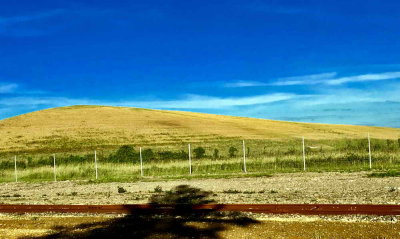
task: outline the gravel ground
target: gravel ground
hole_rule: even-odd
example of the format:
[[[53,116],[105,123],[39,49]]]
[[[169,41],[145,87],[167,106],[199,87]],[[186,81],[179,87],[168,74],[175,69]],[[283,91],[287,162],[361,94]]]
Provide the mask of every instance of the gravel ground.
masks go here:
[[[165,191],[182,184],[186,184],[213,192],[213,198],[219,203],[329,203],[400,204],[400,177],[384,178],[367,178],[365,171],[355,173],[294,173],[278,174],[271,177],[238,178],[222,179],[198,179],[149,182],[121,183],[91,183],[75,181],[36,183],[2,183],[0,189],[0,203],[12,204],[111,204],[146,203],[155,192],[155,188],[159,186]],[[124,193],[118,193],[118,187],[122,187],[127,191]]]
[[[198,238],[268,238],[313,239],[326,238],[369,238],[373,239],[382,238],[400,238],[400,222],[385,220],[371,221],[356,216],[346,217],[336,217],[324,218],[316,216],[287,216],[265,215],[263,219],[248,224],[238,223],[231,221],[212,221],[206,220],[181,222],[179,221],[157,220],[157,225],[144,223],[143,227],[135,228],[136,224],[142,221],[134,219],[125,219],[121,216],[89,215],[37,215],[30,214],[26,215],[0,215],[0,238],[11,239],[20,238],[89,238],[120,238],[121,234],[134,239],[136,234],[143,235],[137,238],[193,238],[194,234]],[[192,233],[186,236],[182,229]]]

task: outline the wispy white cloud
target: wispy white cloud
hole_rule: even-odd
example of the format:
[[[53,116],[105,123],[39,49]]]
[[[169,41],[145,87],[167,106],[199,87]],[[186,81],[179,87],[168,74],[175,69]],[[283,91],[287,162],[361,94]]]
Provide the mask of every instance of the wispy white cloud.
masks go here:
[[[352,76],[342,77],[337,77],[336,71],[331,73],[327,73],[311,75],[300,76],[281,78],[277,81],[271,84],[272,85],[280,86],[301,85],[314,85],[318,84],[333,85],[341,85],[347,83],[361,82],[372,81],[377,81],[395,79],[400,79],[400,72],[388,72],[372,74],[365,74]]]
[[[384,73],[372,74],[356,75],[358,76],[343,77],[330,80],[327,81],[326,84],[334,85],[338,85],[346,83],[355,82],[375,81],[385,80],[394,79],[400,79],[400,72],[386,72]]]
[[[118,105],[131,106],[138,106],[152,108],[184,109],[221,109],[226,107],[245,106],[270,103],[287,100],[292,98],[296,95],[292,94],[276,93],[274,94],[269,94],[252,96],[244,97],[217,97],[197,95],[189,95],[181,100],[152,101],[142,102],[144,101],[132,102],[123,102]]]
[[[4,97],[0,99],[0,107],[37,106],[45,106],[52,107],[87,104],[92,105],[107,105],[137,107],[160,109],[219,109],[222,111],[227,108],[255,106],[256,105],[267,105],[273,103],[279,102],[290,105],[300,107],[316,105],[328,105],[373,102],[400,101],[400,84],[392,84],[369,90],[350,88],[325,89],[324,91],[308,94],[282,93],[276,93],[260,95],[254,95],[239,97],[219,97],[203,95],[187,95],[179,99],[157,100],[138,100],[116,101],[109,101],[90,99],[85,99],[62,97],[53,97],[39,94],[31,96],[11,97]],[[2,92],[10,92],[14,90],[13,85],[5,86]]]
[[[58,97],[38,96],[34,96],[28,97],[22,96],[24,97],[9,97],[0,99],[0,106],[7,107],[12,107],[27,106],[36,107],[40,106],[57,107],[71,105],[96,104],[102,103],[99,101],[90,100],[82,99],[73,99],[65,97]]]
[[[52,97],[50,93],[34,94],[25,93],[12,95],[6,94],[0,95],[0,118],[14,115],[18,113],[24,113],[35,110],[47,108],[74,105],[103,105],[135,107],[157,109],[172,109],[254,117],[287,120],[332,123],[363,124],[400,127],[400,119],[399,115],[400,111],[400,81],[392,81],[372,87],[363,88],[345,87],[322,87],[310,93],[285,93],[279,92],[268,94],[241,96],[218,96],[196,95],[185,95],[179,98],[165,99],[139,100],[135,99],[123,101],[85,98]],[[14,84],[0,84],[0,92],[23,92],[24,88]],[[387,78],[395,77],[395,74],[387,74]],[[366,77],[369,78],[386,78],[381,74],[379,77]],[[359,80],[365,80],[362,76]]]
[[[0,83],[0,94],[11,93],[13,93],[18,87],[18,85],[13,83],[8,84]]]
[[[65,12],[65,10],[63,9],[54,9],[56,10],[45,11],[47,12],[42,12],[26,15],[15,16],[9,17],[0,17],[0,25],[2,24],[4,25],[8,25],[25,22],[29,22],[42,19],[47,18],[53,17],[61,14]]]
[[[341,124],[350,124],[369,125],[393,127],[400,127],[400,82],[393,82],[365,89],[349,88],[342,87],[325,89],[312,94],[297,94],[292,98],[286,101],[278,102],[271,104],[266,104],[254,105],[250,107],[244,107],[228,109],[223,109],[223,114],[281,120]]]
[[[343,88],[328,90],[324,90],[324,91],[311,96],[309,99],[304,99],[301,103],[301,105],[320,105],[324,104],[328,105],[343,104],[359,103],[386,102],[391,101],[396,102],[400,102],[400,84],[387,84],[376,88],[367,90],[363,89],[349,88]]]
[[[49,11],[34,13],[26,15],[12,16],[8,17],[0,16],[0,35],[6,36],[19,37],[26,37],[39,36],[49,33],[41,28],[36,28],[31,26],[33,22],[46,20],[63,14],[66,11],[63,9],[54,9]]]
[[[224,83],[224,87],[232,88],[247,87],[265,86],[268,85],[267,83],[255,81],[234,81],[236,82],[232,82]]]
[[[305,8],[298,7],[279,4],[274,4],[270,2],[260,1],[251,1],[248,3],[243,5],[243,4],[240,5],[240,9],[242,10],[244,9],[248,11],[263,13],[269,14],[273,13],[274,14],[283,14],[287,15],[300,14],[304,14],[309,13],[309,10]]]
[[[246,106],[271,103],[291,99],[296,95],[288,94],[278,93],[276,94],[261,95],[245,97],[216,97],[197,95],[190,95],[178,100],[164,100],[142,101],[106,101],[86,99],[74,99],[63,97],[15,97],[0,99],[0,106],[6,107],[17,106],[38,106],[43,105],[53,107],[72,105],[81,105],[85,104],[104,105],[124,106],[163,109],[222,109],[227,107]]]
[[[270,85],[274,85],[279,86],[300,85],[308,85],[324,83],[327,80],[329,80],[335,77],[336,77],[337,73],[335,72],[330,72],[328,73],[316,74],[300,76],[299,76],[280,78],[275,82]]]

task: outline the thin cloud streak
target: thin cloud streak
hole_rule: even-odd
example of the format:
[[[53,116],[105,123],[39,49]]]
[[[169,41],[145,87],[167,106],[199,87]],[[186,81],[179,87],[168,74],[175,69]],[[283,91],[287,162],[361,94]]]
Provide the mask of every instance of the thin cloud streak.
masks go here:
[[[332,85],[338,85],[346,83],[355,82],[375,81],[384,80],[395,79],[399,79],[400,77],[400,72],[385,72],[387,73],[372,74],[356,75],[358,76],[345,77],[329,80],[325,83]]]
[[[128,102],[117,104],[121,106],[134,106],[134,105],[142,107],[155,108],[182,109],[220,109],[228,107],[245,106],[255,105],[260,104],[264,104],[288,100],[294,98],[295,94],[276,93],[274,94],[270,94],[253,96],[245,97],[228,97],[224,98],[196,95],[191,95],[181,100],[154,101],[142,102]]]
[[[138,107],[160,109],[218,109],[222,110],[232,107],[241,107],[259,105],[266,105],[278,102],[295,106],[329,105],[349,103],[375,102],[400,101],[400,96],[398,93],[400,90],[400,84],[393,83],[392,85],[383,86],[374,90],[365,91],[365,90],[350,88],[344,88],[325,90],[319,93],[307,94],[300,94],[278,93],[240,97],[218,97],[202,95],[187,95],[181,99],[167,100],[158,100],[140,101],[136,100],[126,101],[106,101],[90,99],[76,99],[65,97],[37,96],[25,97],[4,97],[0,99],[0,107],[36,106],[45,106],[54,107],[72,105],[80,105],[84,104],[93,105],[108,105],[119,106]],[[12,86],[5,86],[3,92],[11,91]]]
[[[101,105],[134,107],[156,109],[184,110],[201,112],[282,120],[309,119],[313,122],[359,124],[400,127],[395,121],[400,119],[398,115],[398,105],[400,105],[400,82],[395,81],[387,84],[382,84],[366,89],[335,87],[321,89],[313,93],[304,94],[294,93],[281,93],[277,92],[271,94],[253,95],[242,97],[222,97],[202,95],[187,95],[177,99],[135,100],[120,101],[83,98],[53,97],[48,93],[40,95],[29,95],[24,93],[20,96],[4,94],[0,96],[0,118],[47,108],[75,105]],[[11,86],[14,84],[2,84],[1,92],[16,92],[14,87],[19,87],[17,92],[25,92],[20,86]],[[334,113],[326,110],[326,109],[335,109]],[[386,77],[396,76],[392,74]],[[343,109],[351,109],[344,112]]]
[[[333,85],[340,85],[348,83],[364,82],[373,81],[389,80],[394,79],[400,79],[400,72],[388,72],[373,74],[365,74],[353,76],[336,78],[336,73],[335,72],[331,73],[327,73],[314,75],[299,76],[284,78],[279,79],[278,81],[271,84],[271,85],[280,86],[303,85],[314,85],[318,84]]]
[[[25,15],[9,17],[0,17],[0,24],[9,25],[18,23],[27,22],[38,20],[55,16],[59,15],[65,12],[65,10],[63,9],[56,9],[51,11],[36,13],[37,14]]]
[[[242,10],[261,13],[269,14],[273,13],[274,14],[294,15],[303,14],[310,14],[310,13],[309,9],[291,6],[287,6],[283,5],[268,3],[260,1],[256,1],[244,5],[240,5],[240,10]]]
[[[224,87],[231,88],[250,87],[263,86],[267,86],[268,84],[266,83],[254,81],[235,81],[237,82],[226,83],[225,82]]]
[[[33,14],[8,17],[0,17],[0,36],[23,37],[33,37],[45,35],[47,32],[42,29],[31,28],[30,26],[32,22],[37,21],[42,21],[54,17],[61,15],[66,12],[64,9],[57,9],[51,10],[45,12],[41,12]]]
[[[41,106],[57,107],[71,105],[95,104],[100,104],[100,101],[96,101],[83,99],[73,99],[65,97],[42,97],[34,96],[32,97],[12,97],[0,99],[0,107],[13,107],[26,106],[37,107],[43,105]]]
[[[0,94],[13,93],[18,87],[18,85],[13,83],[9,84],[1,84],[0,82]]]
[[[327,80],[334,78],[338,74],[335,72],[330,72],[328,73],[316,74],[301,76],[287,77],[278,79],[278,81],[271,84],[270,85],[280,86],[301,85],[311,85],[316,84],[323,83]]]
[[[183,99],[179,100],[168,100],[146,101],[138,101],[110,102],[86,99],[72,99],[64,97],[17,97],[0,99],[0,106],[12,107],[21,106],[35,106],[46,105],[51,107],[55,107],[71,105],[80,105],[84,104],[93,105],[104,105],[125,106],[136,107],[168,109],[214,109],[239,106],[246,106],[271,103],[291,99],[296,95],[288,94],[284,94],[276,93],[278,94],[263,95],[244,97],[230,97],[224,98],[196,95],[190,95]]]

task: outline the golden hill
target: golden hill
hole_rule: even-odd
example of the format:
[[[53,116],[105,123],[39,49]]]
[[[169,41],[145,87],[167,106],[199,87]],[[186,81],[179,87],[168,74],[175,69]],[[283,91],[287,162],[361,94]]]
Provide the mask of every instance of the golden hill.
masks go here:
[[[175,111],[154,110],[123,107],[95,106],[71,106],[44,110],[30,113],[6,119],[0,121],[0,151],[28,151],[32,150],[89,148],[93,146],[100,146],[104,147],[125,144],[147,145],[170,144],[179,144],[189,142],[214,141],[232,139],[285,139],[304,136],[309,139],[358,138],[365,138],[368,131],[375,138],[397,139],[400,135],[400,129],[377,127],[304,123],[277,121],[260,119]]]

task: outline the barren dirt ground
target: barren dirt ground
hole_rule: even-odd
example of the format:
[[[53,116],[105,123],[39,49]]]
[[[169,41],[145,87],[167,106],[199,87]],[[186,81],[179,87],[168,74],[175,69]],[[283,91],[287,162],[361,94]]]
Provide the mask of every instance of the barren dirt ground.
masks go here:
[[[155,225],[145,222],[144,226],[136,226],[143,221],[132,219],[125,219],[121,216],[77,215],[0,215],[0,238],[10,239],[19,238],[122,238],[227,238],[275,238],[306,239],[339,238],[369,238],[373,239],[382,238],[400,238],[400,222],[386,219],[384,220],[370,221],[358,218],[323,218],[316,216],[267,216],[263,219],[248,224],[216,221],[190,221],[180,222],[160,221]]]
[[[74,181],[35,183],[0,183],[0,203],[15,204],[103,204],[146,203],[151,196],[157,192],[168,190],[178,185],[186,184],[213,192],[212,197],[219,203],[357,203],[400,204],[400,178],[368,178],[366,172],[357,173],[308,173],[278,174],[271,177],[216,179],[202,179],[125,183],[94,183]],[[191,233],[195,233],[200,238],[314,238],[400,238],[400,217],[348,216],[309,216],[249,214],[256,222],[245,224],[235,220],[210,221],[208,220],[176,222],[158,218],[147,221],[140,219],[134,219],[121,215],[54,215],[40,214],[12,215],[0,214],[0,238],[100,238],[107,234],[106,238],[118,237],[123,233],[133,234],[140,238],[191,238]],[[127,190],[118,192],[119,187]]]
[[[219,203],[337,203],[400,204],[400,177],[382,178],[368,178],[365,172],[357,173],[294,173],[278,174],[271,177],[243,178],[174,180],[168,181],[124,183],[91,183],[75,181],[36,183],[6,183],[0,184],[0,203],[14,204],[112,204],[145,203],[155,192],[155,188],[159,187],[165,191],[182,184],[186,184],[213,192],[213,198]],[[125,188],[126,193],[118,193],[118,187]]]

